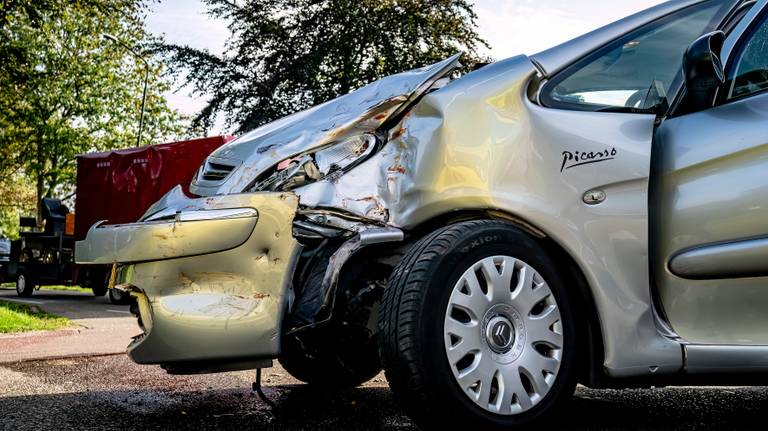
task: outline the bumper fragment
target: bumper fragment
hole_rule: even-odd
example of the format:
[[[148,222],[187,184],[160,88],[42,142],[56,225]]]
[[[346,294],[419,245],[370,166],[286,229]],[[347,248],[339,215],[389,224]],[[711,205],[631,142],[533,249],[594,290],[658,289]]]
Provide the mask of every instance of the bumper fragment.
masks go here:
[[[221,208],[254,208],[259,217],[241,217],[221,220],[210,219],[181,222],[147,222],[128,225],[102,226],[92,228],[86,239],[77,244],[82,251],[76,256],[79,263],[118,263],[120,267],[116,283],[136,297],[145,333],[129,346],[128,353],[135,362],[171,364],[228,362],[246,365],[258,360],[276,357],[279,351],[279,337],[285,298],[300,248],[292,236],[292,222],[299,202],[295,195],[287,193],[258,193],[189,200],[184,207]]]

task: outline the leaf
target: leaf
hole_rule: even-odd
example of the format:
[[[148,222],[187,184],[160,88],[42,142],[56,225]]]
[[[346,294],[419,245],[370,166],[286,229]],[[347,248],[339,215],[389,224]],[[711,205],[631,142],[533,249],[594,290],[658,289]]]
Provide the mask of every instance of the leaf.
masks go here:
[[[223,114],[227,123],[236,125],[236,132],[244,132],[261,125],[349,92],[381,77],[433,63],[461,51],[466,51],[464,61],[470,68],[477,59],[477,48],[488,45],[476,32],[476,16],[469,0],[439,0],[428,2],[421,0],[254,0],[247,2],[233,2],[229,0],[206,0],[209,15],[227,21],[231,33],[222,56],[184,46],[166,44],[155,48],[165,59],[174,75],[183,78],[195,95],[210,97],[208,105],[193,119],[193,126],[209,128],[218,115]]]

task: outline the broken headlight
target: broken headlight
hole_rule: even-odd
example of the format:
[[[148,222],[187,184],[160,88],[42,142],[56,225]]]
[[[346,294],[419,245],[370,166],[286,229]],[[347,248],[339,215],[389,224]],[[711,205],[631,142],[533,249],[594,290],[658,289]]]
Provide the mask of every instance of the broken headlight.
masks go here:
[[[274,171],[267,177],[256,182],[252,189],[254,191],[286,191],[319,180],[329,180],[337,177],[367,158],[376,147],[377,139],[374,134],[362,134],[350,137],[322,148],[312,153],[305,154],[287,159],[277,164]]]

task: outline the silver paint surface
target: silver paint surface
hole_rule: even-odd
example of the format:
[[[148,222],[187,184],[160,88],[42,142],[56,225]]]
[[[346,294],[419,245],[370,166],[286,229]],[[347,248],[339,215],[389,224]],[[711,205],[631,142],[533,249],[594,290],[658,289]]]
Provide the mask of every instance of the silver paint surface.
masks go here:
[[[715,279],[691,280],[678,277],[667,268],[673,257],[690,249],[720,243],[720,256],[688,261],[685,270],[700,273],[720,271],[730,262],[745,269],[768,268],[767,256],[756,247],[743,248],[745,240],[765,236],[768,231],[768,101],[768,94],[762,94],[704,111],[668,120],[659,128],[657,136],[660,166],[657,188],[651,202],[657,207],[654,255],[654,271],[665,313],[673,329],[683,338],[691,343],[760,345],[768,343],[768,332],[764,329],[768,323],[768,277],[738,278],[723,278],[724,273]],[[710,270],[701,266],[711,264]]]
[[[669,263],[669,269],[675,275],[682,278],[697,279],[724,279],[757,276],[768,276],[768,238],[755,238],[745,240],[698,246],[681,252],[673,257]]]
[[[768,366],[768,346],[713,345],[686,345],[686,372],[690,374],[711,373],[764,373]]]

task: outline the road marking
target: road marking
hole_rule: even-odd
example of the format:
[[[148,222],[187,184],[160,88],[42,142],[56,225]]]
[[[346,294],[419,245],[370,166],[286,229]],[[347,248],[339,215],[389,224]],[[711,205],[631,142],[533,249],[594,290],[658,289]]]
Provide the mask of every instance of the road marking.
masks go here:
[[[119,310],[107,309],[105,310],[108,312],[117,313],[130,314],[130,311]]]
[[[45,303],[41,301],[25,300],[12,298],[8,298],[2,297],[0,299],[5,300],[11,302],[16,302],[32,304],[43,304]]]

